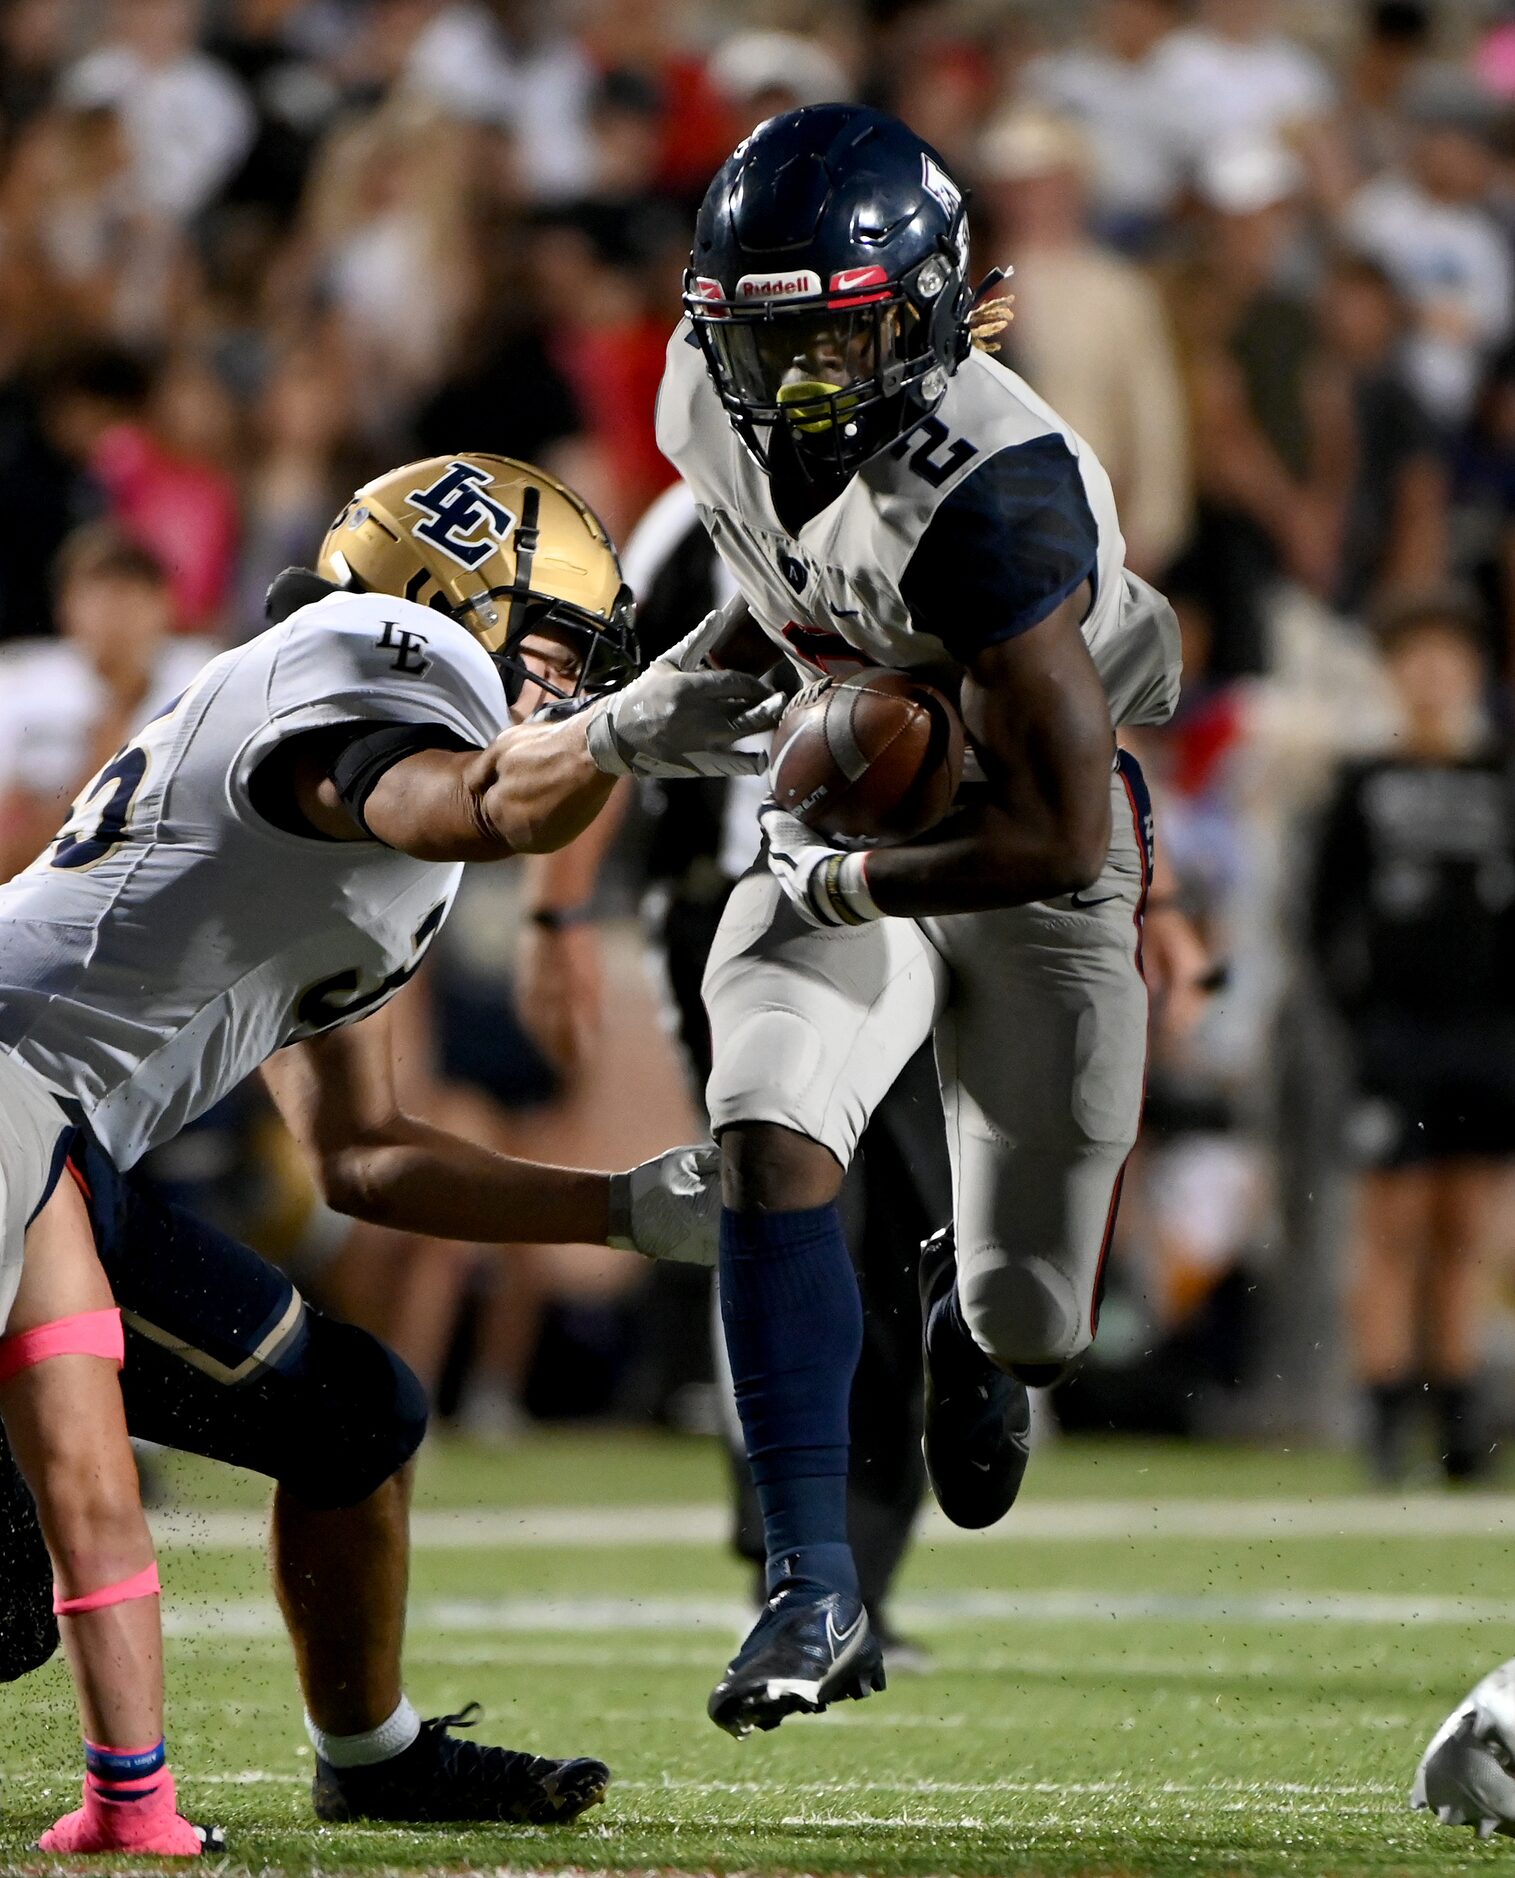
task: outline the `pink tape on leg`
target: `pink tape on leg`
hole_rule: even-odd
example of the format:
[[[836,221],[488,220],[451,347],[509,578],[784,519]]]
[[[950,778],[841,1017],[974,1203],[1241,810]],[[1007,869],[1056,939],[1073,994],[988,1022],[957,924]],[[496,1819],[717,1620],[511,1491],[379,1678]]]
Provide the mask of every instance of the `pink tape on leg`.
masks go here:
[[[119,1369],[124,1359],[124,1336],[119,1308],[113,1308],[76,1314],[0,1339],[0,1384],[7,1382],[22,1370],[54,1357],[75,1354],[97,1356],[114,1361]]]
[[[161,1586],[158,1567],[156,1561],[126,1579],[73,1598],[63,1598],[55,1586],[53,1609],[56,1615],[80,1615],[121,1602],[161,1594]]]

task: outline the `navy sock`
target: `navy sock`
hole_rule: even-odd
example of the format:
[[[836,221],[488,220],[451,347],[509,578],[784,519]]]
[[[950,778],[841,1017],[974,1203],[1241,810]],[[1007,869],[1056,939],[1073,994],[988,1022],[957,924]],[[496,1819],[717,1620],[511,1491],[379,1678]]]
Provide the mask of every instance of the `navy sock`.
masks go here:
[[[764,1518],[769,1592],[797,1582],[856,1593],[856,1570],[847,1540],[846,1515],[850,1390],[862,1343],[862,1312],[857,1283],[835,1205],[790,1213],[722,1211],[720,1243],[720,1294],[727,1349],[754,1482]]]

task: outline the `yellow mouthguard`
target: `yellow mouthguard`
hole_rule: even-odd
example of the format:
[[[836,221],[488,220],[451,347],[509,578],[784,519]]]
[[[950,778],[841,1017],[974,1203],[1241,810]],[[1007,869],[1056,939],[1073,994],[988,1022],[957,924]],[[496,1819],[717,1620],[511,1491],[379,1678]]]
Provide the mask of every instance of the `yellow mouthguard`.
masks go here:
[[[791,419],[796,428],[809,434],[820,433],[832,428],[838,416],[845,416],[855,400],[844,400],[834,408],[827,402],[844,388],[831,382],[815,380],[801,380],[780,385],[776,399],[781,407],[797,407]],[[814,415],[808,419],[801,414],[805,407],[816,407]]]

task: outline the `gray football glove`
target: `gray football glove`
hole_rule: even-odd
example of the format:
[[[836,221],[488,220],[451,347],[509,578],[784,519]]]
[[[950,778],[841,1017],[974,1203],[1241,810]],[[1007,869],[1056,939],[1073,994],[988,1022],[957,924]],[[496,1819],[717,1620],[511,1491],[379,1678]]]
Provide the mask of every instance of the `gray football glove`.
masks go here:
[[[1473,1826],[1482,1840],[1497,1834],[1515,1837],[1515,1664],[1512,1660],[1485,1677],[1436,1732],[1419,1764],[1410,1796],[1411,1807],[1431,1810],[1442,1825]]]
[[[786,700],[754,676],[708,669],[704,660],[728,629],[727,615],[718,608],[628,685],[595,705],[588,718],[587,739],[590,758],[603,773],[671,779],[759,774],[768,760],[762,751],[741,751],[732,747],[750,734],[773,727]]]
[[[717,1261],[721,1207],[720,1152],[714,1141],[675,1148],[627,1172],[611,1175],[609,1244],[619,1249],[634,1250],[650,1258],[713,1267]]]

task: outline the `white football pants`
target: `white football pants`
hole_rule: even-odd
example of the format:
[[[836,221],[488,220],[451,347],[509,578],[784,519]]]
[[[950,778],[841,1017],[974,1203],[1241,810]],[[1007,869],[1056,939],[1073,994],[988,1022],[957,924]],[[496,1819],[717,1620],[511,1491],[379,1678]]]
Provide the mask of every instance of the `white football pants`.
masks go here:
[[[715,1052],[707,1099],[714,1132],[739,1123],[777,1123],[826,1146],[845,1168],[875,1107],[920,1043],[933,1034],[952,1164],[959,1289],[964,1318],[980,1346],[1002,1366],[1064,1364],[1091,1342],[1124,1164],[1136,1138],[1144,1093],[1148,1004],[1140,963],[1140,916],[1150,874],[1151,818],[1145,785],[1134,759],[1122,752],[1112,777],[1113,841],[1099,881],[1079,894],[1009,910],[923,919],[884,918],[860,929],[816,930],[801,921],[762,862],[737,884],[722,919],[702,984]]]
[[[20,1280],[27,1227],[46,1202],[62,1170],[64,1147],[75,1130],[42,1079],[10,1053],[0,1051],[0,1334],[4,1329]]]

